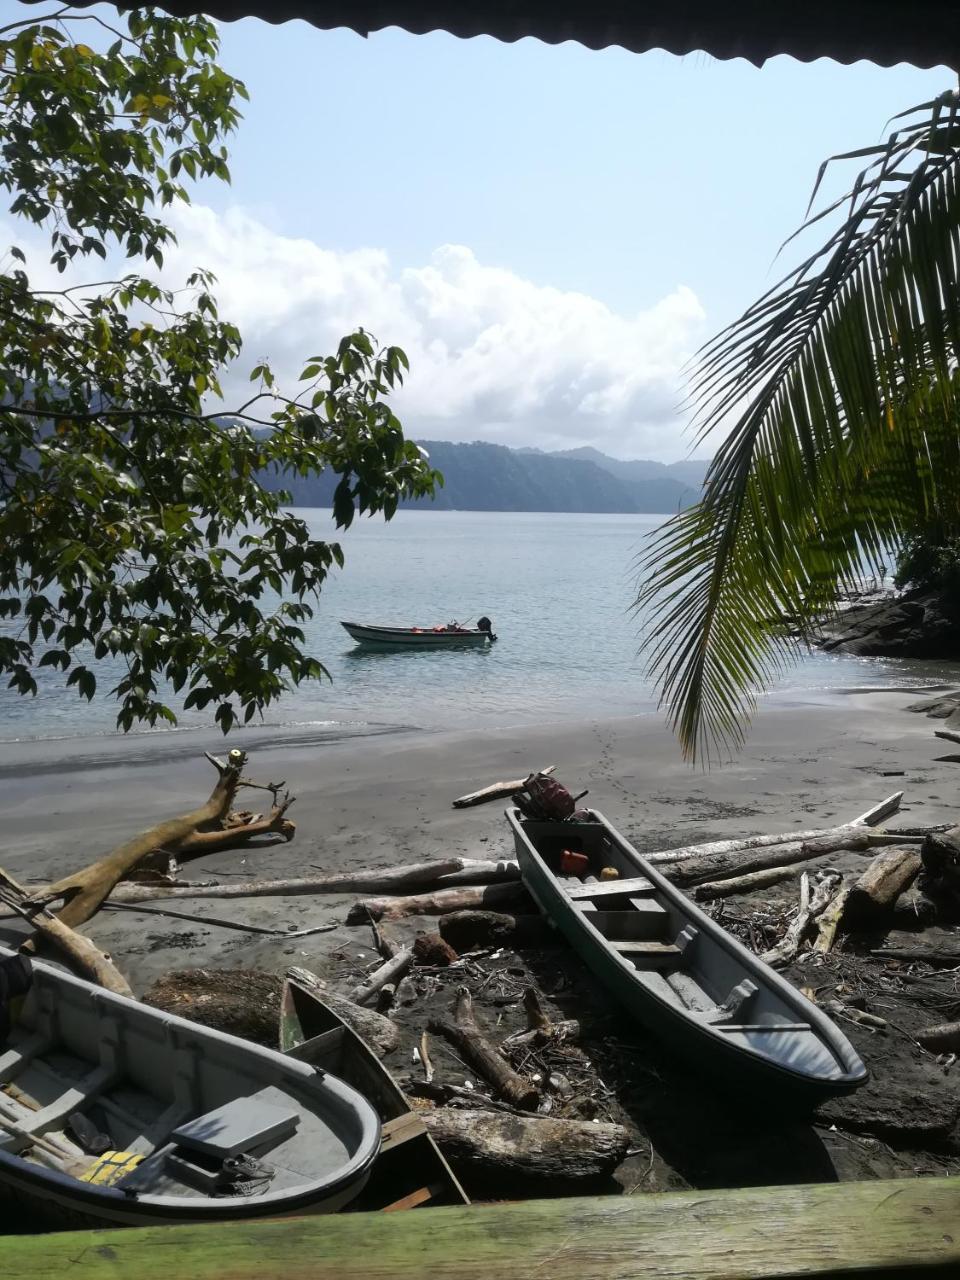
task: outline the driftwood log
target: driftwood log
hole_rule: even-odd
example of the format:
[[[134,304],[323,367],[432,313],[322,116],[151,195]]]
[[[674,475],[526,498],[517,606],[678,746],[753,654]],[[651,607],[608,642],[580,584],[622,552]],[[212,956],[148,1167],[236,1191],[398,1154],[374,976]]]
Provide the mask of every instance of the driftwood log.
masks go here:
[[[841,880],[840,884],[831,903],[824,909],[819,918],[817,936],[813,945],[813,950],[825,954],[830,952],[835,944],[837,936],[846,907],[847,898],[850,890],[849,885]]]
[[[923,872],[921,887],[932,896],[955,901],[960,900],[960,827],[953,827],[944,832],[928,834],[921,848]]]
[[[413,915],[439,915],[466,909],[484,909],[518,905],[530,902],[520,882],[477,887],[441,890],[434,893],[399,897],[361,899],[350,908],[347,918],[347,924],[363,923],[370,919],[394,920]]]
[[[936,1053],[960,1053],[960,1022],[954,1022],[924,1028],[916,1032],[914,1037],[924,1048]]]
[[[218,780],[206,802],[197,809],[159,824],[125,842],[93,864],[56,882],[33,894],[27,905],[46,907],[62,899],[63,905],[57,913],[61,923],[73,927],[89,920],[123,877],[149,855],[160,849],[175,844],[194,831],[222,821],[232,805],[246,759],[242,751],[232,751],[226,765],[209,756],[218,771]]]
[[[362,1007],[349,999],[334,992],[313,972],[298,966],[292,966],[286,970],[286,976],[316,993],[347,1026],[363,1039],[381,1057],[397,1048],[400,1042],[400,1029],[389,1019],[372,1010]]]
[[[869,953],[875,957],[903,962],[923,962],[933,966],[943,965],[949,967],[960,966],[960,944],[952,944],[944,942],[929,942],[923,944],[919,943],[908,947],[889,947],[874,949]]]
[[[797,864],[771,868],[732,877],[728,879],[699,883],[691,889],[692,897],[701,901],[727,897],[743,893],[748,893],[777,884],[795,877],[799,874]]]
[[[474,792],[469,793],[456,799],[451,803],[454,808],[460,809],[494,801],[509,798],[513,793],[522,789],[532,776],[547,776],[555,772],[556,766],[552,765],[521,778],[510,781],[498,782]]]
[[[630,1145],[629,1131],[620,1125],[512,1115],[490,1110],[440,1108],[422,1113],[424,1123],[457,1173],[467,1181],[519,1183],[530,1181],[564,1186],[596,1180],[610,1175],[625,1157]]]
[[[811,924],[828,905],[841,879],[836,873],[828,874],[812,889],[809,874],[805,872],[801,875],[800,900],[797,914],[779,943],[760,957],[765,963],[776,966],[790,963],[796,956]]]
[[[499,1096],[516,1106],[525,1109],[535,1108],[538,1101],[538,1091],[532,1082],[517,1074],[499,1051],[484,1035],[475,1018],[471,996],[467,987],[460,987],[457,992],[453,1011],[454,1019],[432,1019],[428,1025],[429,1030],[446,1038],[469,1064],[494,1088]]]
[[[24,889],[0,868],[0,902],[25,919],[39,935],[69,962],[78,975],[114,993],[133,998],[133,993],[127,981],[108,955],[100,950],[89,938],[71,928],[45,908],[38,909],[27,907]],[[24,945],[24,950],[33,950],[29,943]]]
[[[387,984],[397,984],[405,975],[413,963],[414,953],[412,948],[403,948],[390,957],[369,976],[366,981],[353,989],[350,994],[350,999],[358,1006],[369,1004]]]
[[[831,836],[839,830],[873,827],[898,810],[903,797],[903,791],[894,793],[839,828],[817,829],[721,840],[643,854],[646,861],[657,864],[667,864],[683,862],[689,859],[731,854],[786,844],[809,841]]]
[[[826,836],[814,840],[789,842],[742,855],[723,854],[705,858],[692,859],[669,866],[664,872],[676,885],[684,886],[725,879],[753,872],[815,859],[842,850],[866,850],[877,837],[862,829],[843,827]]]
[[[266,896],[293,896],[363,892],[402,894],[406,890],[424,890],[434,886],[459,885],[463,876],[474,883],[512,881],[520,877],[515,865],[505,861],[479,861],[459,857],[380,870],[348,872],[277,880],[264,880],[183,886],[144,884],[119,884],[111,896],[114,901],[132,903],[173,898],[232,898]]]
[[[504,1040],[501,1045],[502,1051],[511,1052],[530,1046],[541,1046],[551,1042],[560,1043],[566,1040],[579,1038],[581,1025],[575,1020],[553,1021],[543,1007],[538,991],[531,985],[524,989],[522,998],[528,1024],[527,1031],[516,1033]]]
[[[481,948],[507,946],[513,948],[531,947],[535,948],[561,946],[565,945],[562,937],[543,915],[512,915],[490,911],[472,910],[460,910],[438,918],[438,929],[442,938],[461,954]]]
[[[863,927],[881,921],[891,913],[898,898],[917,876],[921,867],[921,856],[914,848],[891,848],[877,855],[849,889],[842,924],[849,928]]]

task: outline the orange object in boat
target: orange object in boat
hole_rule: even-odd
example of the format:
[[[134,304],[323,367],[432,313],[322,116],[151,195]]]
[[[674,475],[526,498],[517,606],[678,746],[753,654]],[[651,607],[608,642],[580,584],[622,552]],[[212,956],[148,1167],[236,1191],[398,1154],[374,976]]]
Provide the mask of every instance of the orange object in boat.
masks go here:
[[[560,859],[560,873],[580,875],[589,869],[589,858],[586,854],[568,850],[563,850]]]

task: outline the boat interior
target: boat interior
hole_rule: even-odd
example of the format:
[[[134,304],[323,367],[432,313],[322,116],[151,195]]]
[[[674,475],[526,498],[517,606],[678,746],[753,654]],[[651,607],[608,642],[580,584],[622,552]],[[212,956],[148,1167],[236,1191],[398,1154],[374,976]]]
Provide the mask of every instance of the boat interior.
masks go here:
[[[405,1095],[369,1047],[314,994],[289,978],[284,988],[281,1016],[283,1046],[291,1056],[329,1071],[360,1091],[376,1108],[382,1123],[382,1145],[365,1188],[346,1206],[347,1211],[385,1211],[470,1202],[431,1139],[421,1118],[411,1108]]]
[[[376,1149],[377,1122],[369,1103],[306,1066],[103,991],[46,966],[34,964],[31,990],[14,1003],[12,1023],[0,1048],[0,1157],[9,1156],[88,1183],[137,1193],[138,1200],[235,1199],[276,1201],[329,1184],[334,1189],[362,1152]]]
[[[637,985],[666,1008],[683,1015],[738,1048],[773,1060],[790,1070],[822,1079],[841,1079],[849,1068],[824,1037],[824,1025],[833,1030],[819,1011],[737,944],[681,893],[643,863],[639,854],[604,822],[553,823],[522,819],[517,811],[509,814],[517,836],[522,867],[524,837],[571,907],[589,929],[595,932]]]

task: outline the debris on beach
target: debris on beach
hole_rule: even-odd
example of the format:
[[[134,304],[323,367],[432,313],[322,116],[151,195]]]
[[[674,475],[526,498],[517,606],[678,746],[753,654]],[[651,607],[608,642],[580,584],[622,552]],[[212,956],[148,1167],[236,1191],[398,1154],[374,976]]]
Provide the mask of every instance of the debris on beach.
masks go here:
[[[960,1171],[960,1030],[960,827],[891,827],[902,792],[837,826],[655,848],[642,854],[757,955],[779,966],[793,984],[840,1022],[871,1072],[859,1093],[827,1102],[808,1120],[785,1116],[753,1126],[707,1103],[691,1067],[622,1015],[527,895],[514,859],[446,857],[401,866],[330,873],[310,866],[297,878],[185,880],[180,866],[214,846],[246,848],[293,838],[284,783],[261,784],[273,801],[267,815],[233,811],[246,761],[230,754],[203,809],[151,829],[86,869],[48,886],[24,886],[0,877],[0,899],[52,940],[59,933],[62,954],[85,976],[108,984],[123,968],[123,955],[110,958],[76,930],[103,906],[185,899],[359,894],[344,914],[365,945],[329,955],[318,973],[296,969],[376,1051],[427,1122],[472,1195],[549,1194],[563,1187],[605,1185],[635,1192],[693,1186]],[[275,1047],[281,976],[265,969],[216,969],[171,971],[144,996],[146,1003]],[[521,794],[536,807],[552,768],[459,797],[458,808]],[[254,931],[281,936],[312,932],[251,926]]]

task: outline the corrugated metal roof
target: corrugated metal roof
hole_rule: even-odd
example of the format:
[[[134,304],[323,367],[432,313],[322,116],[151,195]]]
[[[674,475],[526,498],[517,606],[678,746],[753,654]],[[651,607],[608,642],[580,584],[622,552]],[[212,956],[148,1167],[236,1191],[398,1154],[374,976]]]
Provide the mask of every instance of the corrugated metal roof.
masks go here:
[[[700,50],[719,58],[743,57],[758,65],[778,53],[808,61],[825,56],[845,63],[865,59],[884,66],[906,61],[922,68],[943,64],[960,69],[960,4],[949,0],[819,0],[645,0],[475,0],[470,4],[457,0],[204,0],[201,6],[189,0],[168,0],[160,6],[176,15],[202,11],[227,21],[251,15],[275,23],[297,18],[324,29],[346,27],[365,35],[394,25],[417,35],[441,29],[461,38],[487,34],[508,43],[529,35],[552,44],[572,40],[594,49],[615,45],[637,52],[658,48],[680,55]]]

